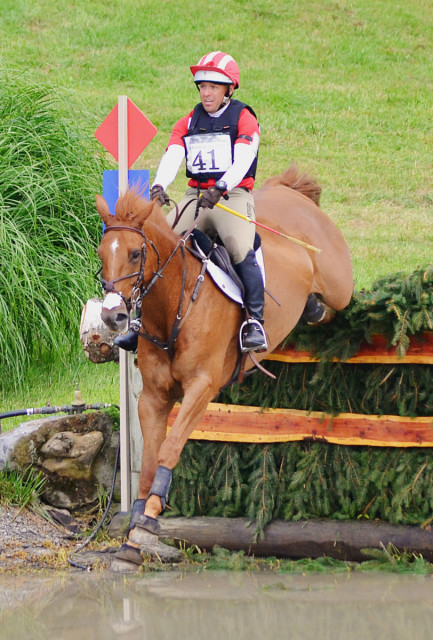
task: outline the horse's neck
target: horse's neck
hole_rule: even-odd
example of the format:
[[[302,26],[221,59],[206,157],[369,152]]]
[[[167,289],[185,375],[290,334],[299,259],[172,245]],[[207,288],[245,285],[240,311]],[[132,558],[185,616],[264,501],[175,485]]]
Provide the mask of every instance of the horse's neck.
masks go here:
[[[152,231],[145,231],[147,237],[154,245],[159,257],[159,267],[156,266],[156,251],[155,255],[155,262],[151,271],[146,278],[149,283],[156,273],[160,274],[146,297],[146,316],[159,325],[167,323],[167,326],[171,324],[179,309],[179,303],[184,289],[184,299],[188,298],[188,291],[193,287],[197,277],[196,270],[192,268],[196,261],[180,241],[180,237],[169,229],[165,230],[163,225],[152,225]],[[152,250],[148,247],[148,254]]]

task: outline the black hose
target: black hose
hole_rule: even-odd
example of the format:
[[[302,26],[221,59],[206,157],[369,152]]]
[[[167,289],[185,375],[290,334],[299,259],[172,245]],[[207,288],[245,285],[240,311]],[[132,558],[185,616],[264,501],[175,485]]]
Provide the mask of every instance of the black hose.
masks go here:
[[[81,413],[87,410],[97,410],[114,406],[115,408],[117,405],[106,403],[97,403],[93,404],[54,406],[48,405],[38,408],[29,408],[10,411],[0,414],[0,421],[1,419],[23,415],[31,416],[30,415],[46,414],[61,413],[70,413],[68,414]]]

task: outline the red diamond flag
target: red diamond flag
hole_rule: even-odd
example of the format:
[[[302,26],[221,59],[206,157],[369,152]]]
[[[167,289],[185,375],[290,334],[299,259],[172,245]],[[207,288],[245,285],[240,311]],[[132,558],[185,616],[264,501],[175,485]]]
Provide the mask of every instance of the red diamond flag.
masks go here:
[[[128,138],[128,170],[144,149],[157,133],[157,129],[135,104],[128,97],[127,102]],[[118,105],[116,105],[95,132],[95,136],[99,141],[113,156],[118,162]]]

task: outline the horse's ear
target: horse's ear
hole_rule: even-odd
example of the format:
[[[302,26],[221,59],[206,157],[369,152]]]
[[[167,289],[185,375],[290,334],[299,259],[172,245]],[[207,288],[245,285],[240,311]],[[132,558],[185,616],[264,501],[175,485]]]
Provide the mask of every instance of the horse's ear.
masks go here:
[[[105,223],[107,226],[109,221],[112,216],[110,213],[107,202],[106,201],[101,195],[97,194],[96,195],[96,208],[104,223]]]

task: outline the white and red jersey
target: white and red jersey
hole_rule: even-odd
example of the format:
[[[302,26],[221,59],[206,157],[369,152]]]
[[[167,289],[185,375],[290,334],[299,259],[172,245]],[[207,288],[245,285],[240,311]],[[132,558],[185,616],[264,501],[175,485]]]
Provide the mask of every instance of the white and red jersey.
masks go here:
[[[253,189],[260,134],[259,124],[251,108],[236,100],[231,100],[227,105],[214,114],[208,114],[199,103],[190,113],[179,120],[174,126],[165,155],[161,161],[154,183],[159,184],[165,188],[173,181],[184,157],[187,161],[187,175],[189,179],[188,186],[207,188],[220,179],[226,182],[229,190],[238,187]]]

